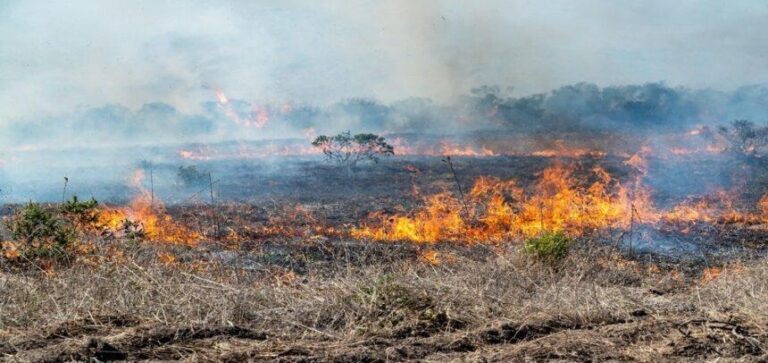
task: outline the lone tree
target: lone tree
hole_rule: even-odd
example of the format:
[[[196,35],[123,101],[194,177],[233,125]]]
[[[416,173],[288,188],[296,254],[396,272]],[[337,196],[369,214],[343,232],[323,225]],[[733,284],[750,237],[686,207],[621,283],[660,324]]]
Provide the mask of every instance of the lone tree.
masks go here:
[[[378,135],[372,134],[357,134],[353,136],[348,130],[335,136],[331,136],[319,135],[312,143],[313,146],[321,150],[327,157],[346,169],[348,174],[351,174],[353,168],[361,161],[372,161],[377,164],[380,157],[394,155],[394,148],[386,142],[384,138]]]
[[[728,141],[728,150],[740,157],[750,159],[759,158],[765,156],[768,151],[768,127],[758,127],[753,122],[745,120],[737,120],[732,122],[730,126],[720,126],[718,132]]]

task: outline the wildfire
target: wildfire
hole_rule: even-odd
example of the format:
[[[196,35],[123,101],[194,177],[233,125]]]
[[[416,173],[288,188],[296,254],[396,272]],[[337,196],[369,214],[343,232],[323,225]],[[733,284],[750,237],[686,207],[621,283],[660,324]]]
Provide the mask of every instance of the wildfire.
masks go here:
[[[674,156],[679,157],[683,156],[687,157],[705,154],[720,154],[727,150],[728,142],[720,135],[715,132],[708,126],[699,126],[683,134],[673,134],[660,137],[659,144],[665,145],[660,151],[659,156],[664,157]]]
[[[565,157],[576,158],[588,156],[598,158],[606,157],[607,153],[603,151],[585,148],[578,148],[566,147],[564,140],[556,140],[554,143],[556,148],[535,151],[531,153],[532,156],[551,157]]]
[[[425,156],[434,157],[453,156],[481,158],[486,157],[528,155],[554,158],[559,157],[575,158],[584,157],[602,158],[606,156],[608,152],[587,148],[579,148],[567,147],[561,143],[555,148],[524,152],[519,150],[503,149],[486,145],[476,145],[447,139],[443,139],[432,142],[409,142],[400,137],[394,137],[389,143],[394,147],[396,155],[407,156]],[[241,149],[236,151],[229,150],[226,146],[201,145],[194,148],[185,148],[177,151],[178,156],[183,159],[192,160],[252,159],[257,158],[280,156],[298,156],[319,155],[323,153],[318,149],[310,146],[307,140],[313,140],[317,135],[317,131],[313,127],[302,130],[304,137],[300,140],[282,141],[274,140],[262,144],[242,145]],[[263,115],[249,121],[238,120],[240,124],[252,126],[259,123],[267,123],[269,118],[267,109],[255,107]]]
[[[229,101],[228,99],[222,90],[216,88],[215,93],[219,103],[223,105],[223,104],[227,104]]]
[[[744,267],[741,262],[737,262],[720,267],[714,266],[703,269],[700,282],[703,284],[706,284],[714,281],[720,278],[725,275],[738,275],[744,273]]]
[[[485,146],[464,145],[460,143],[446,139],[441,140],[435,144],[431,143],[419,144],[410,144],[399,137],[392,139],[392,144],[395,148],[396,154],[401,155],[430,156],[449,156],[482,157],[497,156],[501,154]]]
[[[283,144],[276,142],[271,142],[256,146],[241,145],[236,149],[228,149],[224,148],[220,149],[213,148],[209,146],[184,149],[177,151],[179,157],[186,160],[205,161],[212,160],[245,160],[281,156],[291,157],[292,156],[303,156],[320,155],[322,151],[309,145]]]
[[[736,208],[732,191],[719,191],[702,198],[691,198],[667,210],[656,209],[651,198],[651,191],[641,183],[647,166],[641,154],[635,154],[626,163],[635,167],[637,175],[624,185],[610,176],[604,169],[597,167],[591,170],[587,178],[576,178],[575,167],[558,163],[544,170],[530,192],[520,188],[515,181],[480,176],[464,200],[447,191],[425,197],[423,207],[408,214],[389,216],[374,212],[370,217],[375,222],[351,230],[354,237],[386,241],[404,240],[428,244],[445,241],[465,241],[471,243],[508,241],[535,236],[547,231],[561,231],[571,236],[579,236],[607,228],[629,228],[632,224],[683,223],[745,222],[750,223],[768,223],[768,193],[758,203],[759,213],[741,212]]]
[[[469,146],[463,146],[453,143],[446,141],[442,141],[440,144],[440,155],[461,156],[497,156],[497,154],[492,150],[482,145],[479,149]]]
[[[430,249],[420,253],[419,258],[423,261],[431,265],[435,266],[439,264],[440,264],[440,259],[437,252],[431,249]]]
[[[501,180],[497,178],[483,177],[476,180],[466,200],[461,200],[446,191],[426,198],[424,209],[419,209],[410,216],[386,217],[379,215],[373,217],[380,220],[378,228],[366,226],[352,230],[353,235],[360,238],[369,238],[377,240],[408,240],[420,243],[463,240],[471,242],[498,241],[537,235],[543,231],[562,230],[573,236],[610,225],[625,225],[629,221],[631,204],[628,191],[610,177],[607,172],[598,168],[592,171],[596,181],[585,188],[580,186],[573,174],[572,168],[559,164],[545,170],[531,193],[524,192],[514,180]]]
[[[209,160],[211,159],[211,155],[207,153],[199,151],[187,150],[179,150],[179,155],[182,159],[193,160]]]
[[[706,222],[714,222],[722,220],[727,220],[736,221],[749,219],[749,216],[738,212],[734,205],[734,193],[723,190],[719,190],[703,198],[690,198],[673,208],[663,216],[664,220],[675,222],[699,221]]]
[[[135,171],[131,179],[131,184],[140,191],[127,207],[119,208],[103,208],[99,216],[99,224],[104,226],[110,231],[117,235],[141,235],[150,241],[173,244],[194,245],[200,240],[200,234],[192,231],[175,221],[166,211],[162,202],[143,187],[144,172],[140,169]]]
[[[235,124],[246,127],[251,127],[262,128],[266,126],[270,119],[270,113],[268,107],[254,104],[251,109],[247,114],[236,108],[236,107],[221,89],[215,87],[214,91],[219,107],[226,117],[233,121]],[[284,104],[281,109],[284,112],[290,111],[291,107],[290,104]]]

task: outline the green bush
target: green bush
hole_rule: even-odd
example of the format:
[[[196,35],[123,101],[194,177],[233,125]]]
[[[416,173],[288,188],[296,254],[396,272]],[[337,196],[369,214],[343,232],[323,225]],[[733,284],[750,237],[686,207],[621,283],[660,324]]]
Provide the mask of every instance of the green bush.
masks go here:
[[[526,240],[524,246],[525,252],[535,257],[540,260],[550,263],[556,262],[564,258],[567,254],[571,240],[561,231],[555,232],[547,232],[537,237],[533,237]]]
[[[77,196],[73,196],[72,199],[67,201],[61,205],[60,210],[63,215],[73,224],[78,228],[87,228],[94,225],[98,220],[99,216],[98,203],[94,198],[84,201],[80,201]]]
[[[28,203],[8,224],[12,239],[17,242],[23,255],[28,258],[49,257],[64,255],[66,248],[75,239],[75,231],[67,222],[63,220],[52,211],[36,203]]]

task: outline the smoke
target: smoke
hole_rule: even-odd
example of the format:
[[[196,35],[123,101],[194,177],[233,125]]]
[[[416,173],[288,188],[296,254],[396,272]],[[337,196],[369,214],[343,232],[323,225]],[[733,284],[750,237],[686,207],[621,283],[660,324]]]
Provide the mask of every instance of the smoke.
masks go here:
[[[755,85],[741,87],[732,92],[669,87],[662,83],[603,87],[585,82],[561,87],[547,93],[513,97],[499,87],[487,86],[476,88],[454,103],[445,104],[426,98],[412,98],[386,103],[367,98],[351,98],[323,106],[291,103],[267,104],[254,103],[221,95],[221,100],[201,103],[199,113],[185,113],[166,103],[159,102],[147,103],[136,109],[114,104],[84,108],[62,115],[9,123],[2,126],[3,143],[7,149],[58,149],[75,146],[114,146],[176,144],[191,142],[215,142],[227,140],[254,140],[276,138],[306,138],[308,132],[330,134],[348,130],[355,132],[444,134],[462,134],[492,130],[510,133],[570,132],[659,133],[684,130],[695,126],[724,124],[736,119],[747,119],[759,122],[766,122],[764,113],[768,106],[768,85]]]
[[[187,114],[200,113],[200,105],[211,95],[199,85],[212,83],[249,102],[267,103],[289,101],[326,106],[339,100],[358,97],[376,99],[389,104],[404,98],[423,97],[450,104],[469,89],[485,84],[512,84],[518,96],[546,92],[561,85],[587,80],[603,87],[619,84],[640,84],[660,80],[696,88],[730,89],[752,82],[768,82],[763,72],[767,37],[762,27],[768,8],[763,2],[715,3],[650,1],[639,5],[600,0],[547,2],[534,4],[527,1],[352,1],[327,3],[300,1],[273,2],[219,1],[117,1],[113,2],[69,1],[61,3],[10,0],[0,3],[0,104],[13,106],[0,108],[0,124],[60,115],[78,107],[119,104],[134,110],[150,102],[164,102]]]
[[[48,2],[11,0],[0,2],[0,145],[0,185],[19,184],[30,190],[72,173],[123,178],[116,168],[130,168],[142,159],[171,160],[165,148],[176,151],[182,144],[293,138],[304,144],[314,135],[346,131],[383,133],[392,140],[402,134],[452,135],[479,150],[491,136],[497,145],[511,144],[507,135],[526,135],[518,140],[522,146],[538,145],[544,134],[573,133],[650,135],[702,125],[716,125],[743,118],[763,123],[768,97],[764,59],[768,58],[768,32],[763,31],[768,6],[761,2],[711,3],[654,0],[638,4],[598,0],[533,3],[526,1],[375,1],[313,2],[294,0],[279,2],[213,1],[86,1]]]

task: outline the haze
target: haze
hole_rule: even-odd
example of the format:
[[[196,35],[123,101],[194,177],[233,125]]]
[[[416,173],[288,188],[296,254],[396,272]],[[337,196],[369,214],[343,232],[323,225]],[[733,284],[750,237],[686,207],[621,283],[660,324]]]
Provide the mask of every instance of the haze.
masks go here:
[[[548,91],[562,85],[585,81],[604,86],[663,81],[673,86],[731,90],[741,85],[767,82],[768,34],[764,29],[768,6],[764,1],[701,2],[695,1],[480,1],[338,1],[325,3],[305,1],[256,2],[238,1],[5,1],[0,6],[0,124],[34,121],[88,107],[117,104],[135,109],[146,103],[164,102],[189,115],[200,112],[202,102],[215,100],[214,88],[224,90],[228,96],[255,102],[300,102],[322,105],[352,97],[365,97],[387,102],[415,96],[448,102],[482,84],[514,88],[514,96]]]

